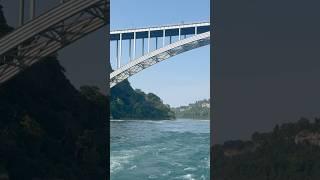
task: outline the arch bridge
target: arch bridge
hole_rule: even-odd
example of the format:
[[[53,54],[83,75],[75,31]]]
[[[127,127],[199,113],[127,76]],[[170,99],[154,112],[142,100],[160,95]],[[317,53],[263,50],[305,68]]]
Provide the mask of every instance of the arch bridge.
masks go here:
[[[110,36],[111,43],[115,41],[115,48],[111,48],[110,52],[115,51],[116,58],[112,59],[111,64],[114,64],[113,68],[115,69],[110,75],[110,86],[111,88],[122,81],[147,68],[162,61],[179,54],[194,49],[210,44],[210,22],[198,22],[196,23],[167,25],[155,27],[140,28],[111,31],[111,38]],[[126,50],[128,56],[126,60],[123,57],[123,45],[126,40],[129,47]],[[138,40],[141,43],[138,45]],[[138,51],[141,51],[138,56]],[[125,63],[121,62],[125,61]]]
[[[60,3],[48,11],[37,16],[36,2],[39,0],[28,0],[30,6],[25,6],[25,0],[20,0],[19,15],[19,27],[12,32],[0,39],[0,85],[1,85],[19,73],[45,57],[54,54],[59,50],[71,44],[85,36],[106,25],[109,21],[109,0],[60,0]],[[25,7],[30,7],[29,18],[25,23]]]

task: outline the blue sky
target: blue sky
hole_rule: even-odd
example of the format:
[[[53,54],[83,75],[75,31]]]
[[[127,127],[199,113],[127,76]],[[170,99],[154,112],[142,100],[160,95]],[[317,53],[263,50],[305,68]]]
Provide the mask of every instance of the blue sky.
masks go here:
[[[129,78],[131,85],[135,88],[143,90],[147,93],[151,92],[156,94],[167,104],[174,107],[187,104],[210,97],[210,48],[208,46],[197,49],[181,54],[152,66]],[[111,0],[111,30],[127,28],[132,28],[154,26],[168,24],[175,24],[183,22],[188,23],[188,22],[209,21],[210,17],[210,0],[123,0]],[[111,58],[115,59],[115,53],[111,53]]]

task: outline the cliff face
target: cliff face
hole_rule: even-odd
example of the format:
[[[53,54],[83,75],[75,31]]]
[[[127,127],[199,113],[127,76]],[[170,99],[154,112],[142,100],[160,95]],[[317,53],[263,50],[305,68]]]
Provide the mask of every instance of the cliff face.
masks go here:
[[[0,87],[0,178],[14,180],[49,179],[81,180],[96,179],[104,179],[106,172],[106,132],[107,108],[107,98],[99,93],[96,88],[84,87],[81,92],[75,89],[67,79],[64,74],[64,70],[60,65],[56,57],[52,56],[44,59]],[[7,33],[12,29],[6,23],[1,10],[0,12],[0,35]]]

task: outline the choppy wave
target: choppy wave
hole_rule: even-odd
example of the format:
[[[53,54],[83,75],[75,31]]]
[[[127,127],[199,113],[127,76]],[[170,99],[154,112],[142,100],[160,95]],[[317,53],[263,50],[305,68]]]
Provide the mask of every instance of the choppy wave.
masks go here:
[[[114,173],[123,169],[125,164],[127,164],[131,161],[128,161],[134,156],[127,154],[121,154],[119,155],[111,155],[110,160],[110,167],[111,173]]]
[[[193,174],[185,174],[187,175],[183,175],[175,178],[176,179],[191,180],[195,180],[195,179]]]
[[[192,180],[195,179],[209,179],[209,144],[210,140],[209,135],[209,123],[200,122],[199,120],[189,121],[160,121],[163,123],[153,123],[156,121],[148,121],[140,120],[134,121],[130,120],[122,123],[111,124],[111,180],[117,180],[128,179],[132,180],[153,179],[161,180],[178,179]]]
[[[123,122],[127,120],[125,120],[109,120],[112,122]]]

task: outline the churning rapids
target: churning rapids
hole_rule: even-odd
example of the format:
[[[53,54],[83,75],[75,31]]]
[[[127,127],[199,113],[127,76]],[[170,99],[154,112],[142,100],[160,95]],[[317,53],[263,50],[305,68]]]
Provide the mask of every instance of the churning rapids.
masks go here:
[[[209,120],[195,120],[180,119],[176,120],[163,120],[159,121],[141,120],[112,120],[111,125],[111,152],[110,156],[111,180],[144,180],[148,179],[165,180],[205,180],[209,179],[210,162],[209,151],[210,138],[209,124]]]

